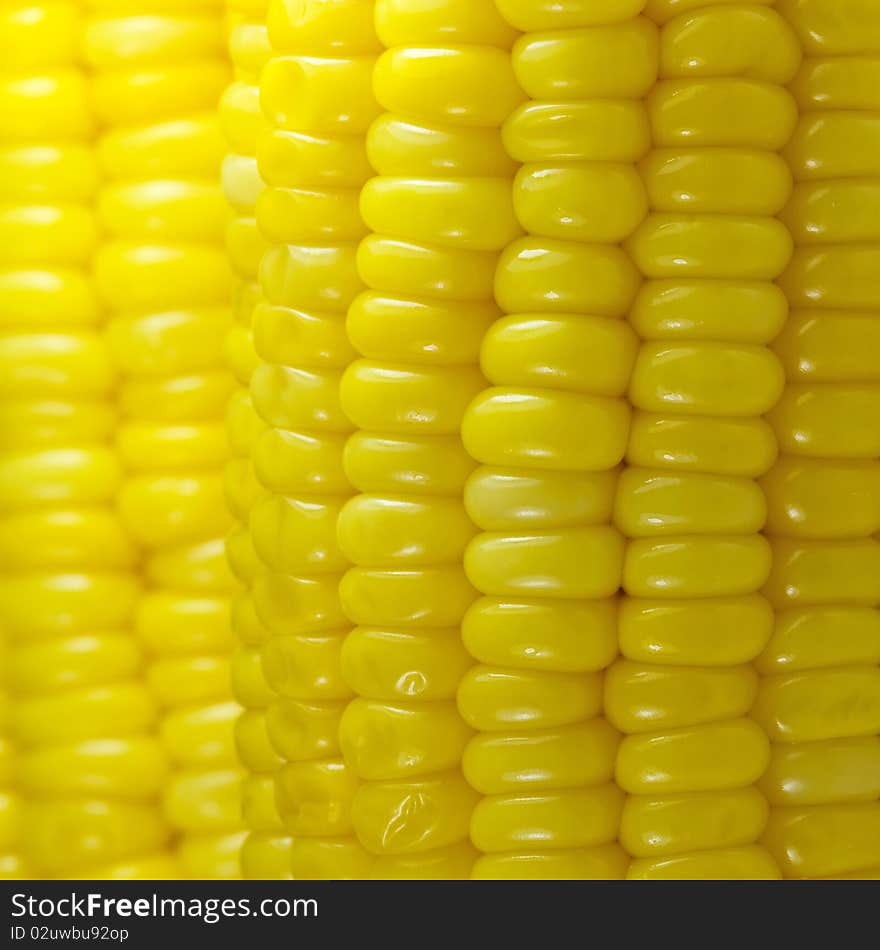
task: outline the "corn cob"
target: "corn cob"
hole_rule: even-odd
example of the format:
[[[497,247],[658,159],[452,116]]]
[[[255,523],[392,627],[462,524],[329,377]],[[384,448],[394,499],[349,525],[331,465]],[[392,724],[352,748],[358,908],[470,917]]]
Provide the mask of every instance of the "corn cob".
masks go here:
[[[91,90],[101,132],[99,149],[105,178],[97,206],[105,236],[96,259],[96,285],[110,314],[109,339],[121,377],[119,402],[122,418],[116,441],[126,477],[118,498],[122,520],[144,554],[145,592],[137,608],[137,634],[148,656],[147,683],[161,711],[160,736],[173,770],[162,790],[164,814],[179,836],[175,849],[183,877],[230,878],[238,875],[240,792],[231,728],[239,709],[230,694],[228,600],[232,587],[221,539],[228,526],[219,471],[227,455],[223,417],[232,382],[224,367],[223,339],[228,328],[231,278],[221,244],[226,212],[216,177],[222,152],[214,108],[228,79],[220,5],[153,0],[92,0],[83,53],[92,71]]]
[[[770,765],[760,785],[772,804],[766,842],[786,876],[876,878],[880,875],[880,617],[880,461],[880,86],[880,7],[857,0],[785,0],[778,5],[805,46],[806,58],[792,86],[802,114],[786,153],[797,185],[783,215],[796,244],[793,261],[780,282],[792,306],[790,321],[774,345],[788,375],[784,396],[770,417],[783,454],[763,482],[769,505],[768,531],[773,545],[774,565],[767,592],[777,612],[774,634],[757,665],[764,674],[755,713],[773,741]]]
[[[383,112],[369,130],[366,149],[376,173],[361,193],[361,210],[370,233],[359,246],[357,271],[367,288],[348,310],[348,336],[360,357],[342,378],[342,407],[357,428],[346,446],[345,470],[359,494],[344,507],[339,518],[339,543],[353,565],[341,584],[343,606],[354,627],[342,650],[343,675],[357,697],[348,705],[339,730],[344,756],[363,783],[352,804],[357,836],[375,857],[374,878],[469,878],[475,855],[467,836],[476,796],[461,774],[461,755],[472,732],[457,712],[455,694],[470,660],[461,642],[460,621],[476,594],[463,573],[463,551],[475,531],[463,505],[464,480],[473,468],[459,437],[466,405],[485,384],[478,367],[479,345],[497,310],[492,300],[492,277],[499,250],[517,233],[510,195],[511,163],[502,150],[498,127],[520,98],[506,52],[515,37],[488,0],[450,0],[428,5],[410,0],[377,0],[374,23],[385,51],[377,61],[372,85]]]
[[[257,198],[263,186],[256,160],[257,142],[264,125],[259,103],[259,75],[270,53],[266,23],[266,0],[231,0],[227,5],[227,32],[234,76],[220,103],[220,119],[228,149],[222,172],[224,191],[232,212],[227,228],[227,250],[239,280],[234,302],[234,324],[227,338],[227,355],[239,385],[228,410],[228,434],[233,455],[225,470],[226,497],[236,523],[226,542],[229,564],[244,589],[237,594],[232,623],[240,643],[231,660],[235,697],[244,708],[241,757],[247,759],[245,731],[251,717],[246,710],[264,710],[277,697],[263,675],[261,647],[267,635],[261,625],[253,623],[250,587],[256,575],[266,570],[254,550],[247,523],[255,502],[266,494],[255,478],[251,453],[257,438],[267,428],[254,412],[248,387],[257,359],[253,344],[252,319],[260,294],[257,271],[267,243],[258,231],[255,214]],[[291,838],[284,832],[275,802],[275,772],[278,759],[271,757],[272,771],[247,774],[242,787],[243,820],[250,833],[242,846],[241,859],[243,877],[251,879],[289,879]]]
[[[0,724],[0,877],[237,877],[266,878],[875,878],[880,870],[880,444],[878,160],[880,14],[865,0],[390,0],[272,1],[240,0],[211,0],[0,0],[0,632],[5,638],[3,684],[16,700]],[[230,321],[214,101],[222,89],[226,237],[238,285]],[[261,94],[272,129],[259,145],[258,75],[269,57]],[[227,39],[236,74],[230,86],[222,48]],[[89,96],[78,47],[92,72]]]
[[[629,316],[642,341],[629,389],[634,414],[625,470],[615,500],[615,522],[628,538],[619,629],[622,659],[609,671],[605,707],[611,721],[626,734],[618,755],[617,780],[627,794],[620,840],[632,856],[629,879],[777,878],[780,872],[766,850],[756,844],[767,821],[767,803],[755,785],[768,763],[768,737],[748,715],[756,695],[757,677],[751,663],[770,638],[774,612],[761,590],[770,572],[770,547],[761,533],[767,508],[756,479],[770,468],[777,450],[771,429],[761,416],[774,406],[782,390],[782,369],[768,345],[780,330],[788,313],[784,296],[772,282],[789,262],[792,240],[776,217],[791,192],[790,174],[778,152],[791,135],[796,109],[784,86],[797,71],[801,53],[795,35],[777,13],[762,6],[731,3],[698,5],[671,1],[647,5],[660,30],[660,81],[647,99],[654,147],[640,166],[652,213],[626,244],[646,280]]]
[[[110,400],[114,377],[89,268],[99,232],[92,207],[99,171],[90,142],[93,126],[85,75],[77,63],[82,22],[78,3],[11,3],[1,5],[0,157],[3,204],[0,214],[0,400],[2,443],[0,466],[0,619],[11,639],[8,680],[16,698],[10,721],[21,750],[15,771],[26,803],[23,838],[31,873],[41,876],[166,876],[173,872],[162,852],[168,834],[156,801],[165,775],[164,756],[154,737],[155,707],[141,680],[141,655],[129,629],[138,591],[133,548],[111,507],[121,478],[117,456],[108,443],[114,431],[114,409]]]
[[[484,595],[465,615],[464,642],[479,665],[468,673],[459,691],[459,707],[478,733],[465,751],[465,775],[483,796],[472,819],[471,840],[483,854],[473,871],[476,878],[623,878],[627,858],[616,842],[623,794],[611,782],[618,736],[601,717],[603,671],[616,655],[615,595],[620,583],[624,542],[610,522],[614,488],[628,430],[629,410],[622,398],[636,348],[635,334],[622,320],[638,285],[635,268],[617,244],[635,229],[645,214],[644,191],[633,164],[647,146],[646,118],[639,99],[653,83],[656,70],[656,27],[636,17],[640,4],[502,0],[497,6],[511,27],[525,31],[512,48],[512,67],[528,99],[504,125],[504,143],[511,158],[521,164],[511,191],[516,218],[526,235],[507,244],[496,269],[495,296],[505,315],[490,328],[482,348],[481,368],[492,385],[471,404],[463,423],[464,445],[481,465],[468,481],[465,496],[469,514],[483,531],[469,546],[464,563],[471,582]]]
[[[256,221],[270,245],[261,265],[261,286],[265,300],[254,315],[254,340],[261,361],[250,381],[253,404],[267,428],[254,445],[256,475],[268,492],[249,517],[253,546],[267,568],[253,583],[254,607],[270,636],[263,648],[263,669],[278,698],[242,743],[250,769],[266,772],[280,762],[275,797],[286,832],[293,836],[291,870],[296,878],[364,878],[370,858],[354,836],[349,809],[357,778],[342,760],[338,740],[339,719],[350,692],[341,676],[340,651],[346,628],[337,590],[346,563],[336,541],[336,517],[351,487],[342,469],[342,452],[350,425],[340,408],[339,381],[353,355],[343,329],[346,309],[361,287],[355,269],[355,250],[363,229],[357,209],[357,190],[369,174],[363,135],[376,110],[369,87],[376,45],[370,0],[332,0],[318,5],[276,1],[269,6],[268,27],[273,54],[263,71],[260,100],[271,127],[257,152],[265,188],[258,200]]]

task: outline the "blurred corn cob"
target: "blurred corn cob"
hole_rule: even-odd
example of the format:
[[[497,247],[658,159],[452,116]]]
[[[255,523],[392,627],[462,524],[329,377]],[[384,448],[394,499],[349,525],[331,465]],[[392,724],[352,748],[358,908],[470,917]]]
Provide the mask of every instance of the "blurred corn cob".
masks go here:
[[[100,173],[91,141],[94,125],[85,76],[77,61],[82,30],[80,5],[68,2],[0,4],[0,70],[0,188],[4,189],[0,226],[0,399],[0,451],[0,621],[11,639],[7,682],[16,695],[10,722],[21,751],[16,772],[26,805],[22,836],[32,873],[42,876],[168,876],[175,871],[162,853],[168,834],[156,802],[166,775],[163,753],[154,737],[155,706],[142,680],[142,656],[130,630],[139,590],[134,550],[112,508],[121,478],[119,460],[109,443],[114,433],[113,371],[101,323],[101,307],[89,271],[99,232],[92,208]]]
[[[161,789],[165,817],[179,836],[174,849],[184,878],[235,878],[241,841],[240,778],[231,730],[239,709],[231,696],[229,602],[233,582],[226,565],[223,537],[230,523],[223,500],[221,469],[228,453],[223,418],[233,382],[225,366],[224,341],[230,322],[231,275],[222,244],[226,211],[218,180],[222,149],[215,107],[229,78],[221,4],[162,0],[92,0],[84,38],[84,56],[91,70],[91,92],[99,128],[99,152],[104,176],[97,211],[104,234],[95,266],[97,288],[110,316],[109,341],[120,373],[118,451],[125,475],[118,502],[124,524],[143,553],[144,593],[137,606],[136,632],[147,655],[146,682],[162,714],[158,730],[173,771]]]

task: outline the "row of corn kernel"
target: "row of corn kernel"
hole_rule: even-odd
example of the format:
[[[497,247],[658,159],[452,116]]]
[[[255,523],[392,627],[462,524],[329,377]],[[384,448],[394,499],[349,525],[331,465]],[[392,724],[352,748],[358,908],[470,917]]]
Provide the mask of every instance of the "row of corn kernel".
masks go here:
[[[228,410],[228,434],[232,456],[225,469],[225,485],[228,504],[237,522],[227,539],[227,555],[233,572],[245,589],[238,593],[232,623],[240,644],[231,661],[235,697],[246,710],[265,710],[277,697],[263,675],[261,646],[268,635],[260,624],[250,623],[251,585],[255,577],[265,570],[253,547],[248,525],[251,510],[263,492],[256,479],[250,454],[266,427],[253,410],[248,385],[257,361],[253,343],[253,316],[260,297],[257,274],[266,243],[257,228],[256,206],[262,186],[256,159],[258,139],[264,127],[259,101],[259,76],[270,52],[266,24],[267,0],[229,0],[227,7],[227,35],[234,76],[220,103],[220,119],[228,150],[223,162],[222,185],[232,212],[227,227],[227,249],[240,283],[235,294],[234,323],[227,338],[227,351],[238,385]],[[250,832],[241,850],[242,876],[251,879],[284,879],[290,877],[290,837],[283,830],[275,801],[275,774],[279,761],[273,756],[269,758],[270,771],[249,771],[242,788],[243,821]],[[238,752],[252,766],[246,743]],[[250,717],[244,712],[244,727]]]
[[[276,802],[285,831],[293,836],[290,868],[295,878],[364,878],[368,861],[352,830],[350,807],[357,779],[342,759],[338,740],[340,716],[351,693],[342,677],[340,655],[347,624],[339,599],[339,585],[347,563],[336,541],[336,519],[352,488],[342,468],[343,449],[350,426],[340,407],[340,379],[353,354],[345,334],[345,312],[361,288],[355,269],[356,243],[364,231],[357,207],[358,190],[369,175],[363,136],[376,111],[370,87],[376,39],[371,25],[373,0],[348,0],[319,4],[274,2],[269,6],[268,27],[273,54],[263,72],[260,101],[271,128],[259,147],[259,168],[266,186],[257,203],[257,223],[270,246],[261,265],[262,302],[254,316],[254,339],[260,362],[250,384],[254,407],[267,426],[254,447],[255,473],[267,492],[250,514],[252,544],[267,570],[253,581],[254,606],[270,637],[261,649],[267,683],[278,696],[259,721],[256,712],[240,742],[250,768],[266,771],[281,764],[276,777]]]
[[[399,0],[377,0],[374,23],[385,51],[374,68],[373,89],[384,112],[370,128],[366,150],[377,175],[364,186],[360,206],[370,233],[360,245],[357,269],[368,288],[348,309],[348,337],[362,358],[349,367],[342,384],[342,406],[357,428],[346,449],[346,472],[360,494],[346,505],[339,520],[340,545],[354,565],[342,582],[343,607],[355,627],[343,646],[343,675],[359,697],[348,706],[341,724],[341,744],[346,760],[364,782],[353,803],[353,822],[359,838],[376,858],[371,874],[378,878],[468,878],[476,855],[468,841],[471,813],[478,798],[460,773],[464,747],[472,733],[456,708],[456,692],[471,661],[461,642],[460,624],[476,594],[463,573],[464,550],[475,531],[463,504],[464,481],[473,468],[461,443],[460,430],[465,407],[486,384],[477,365],[484,332],[498,315],[491,289],[498,252],[518,233],[510,197],[512,164],[503,153],[498,128],[521,97],[511,70],[508,49],[514,37],[489,0],[454,0],[428,5]]]
[[[220,470],[227,453],[223,420],[232,382],[224,368],[230,277],[222,241],[226,210],[217,180],[221,148],[214,109],[227,80],[222,22],[218,4],[199,6],[155,0],[92,0],[83,53],[92,71],[93,101],[100,127],[104,175],[97,209],[105,235],[95,262],[96,284],[110,315],[109,338],[121,376],[117,446],[126,477],[118,499],[122,520],[144,552],[145,591],[137,611],[137,633],[148,656],[147,683],[161,711],[160,734],[172,771],[162,790],[166,819],[181,836],[176,845],[182,875],[190,878],[237,877],[240,819],[239,780],[231,729],[238,710],[230,695],[228,601],[231,586],[222,537],[227,525]]]
[[[133,570],[135,552],[112,509],[121,474],[116,454],[108,444],[116,422],[111,397],[113,370],[100,324],[100,306],[88,270],[99,234],[92,207],[100,171],[89,142],[94,128],[86,77],[77,64],[82,27],[80,6],[70,2],[32,3],[6,2],[0,6],[3,74],[0,87],[0,154],[3,206],[0,215],[0,379],[2,454],[0,462],[0,619],[11,639],[8,678],[15,697],[11,726],[21,750],[15,773],[28,805],[22,821],[31,873],[41,876],[168,876],[174,869],[161,854],[167,835],[156,800],[165,776],[164,756],[154,736],[155,707],[141,679],[141,655],[129,629],[140,585]]]
[[[774,345],[788,376],[784,397],[770,417],[783,454],[764,480],[774,558],[769,594],[778,610],[775,633],[759,662],[763,678],[755,713],[773,742],[770,766],[761,784],[772,805],[766,841],[786,877],[877,877],[880,872],[880,678],[880,543],[880,333],[880,7],[857,0],[786,0],[778,5],[797,32],[808,55],[792,87],[802,113],[787,153],[797,186],[783,216],[797,244],[793,261],[780,283],[792,304],[792,318]]]
[[[630,412],[623,398],[637,348],[635,333],[623,320],[637,290],[639,274],[619,244],[642,222],[648,205],[635,165],[649,144],[642,98],[657,78],[657,27],[638,15],[641,2],[552,4],[505,0],[497,5],[511,26],[526,32],[513,47],[512,67],[530,101],[512,113],[503,130],[508,155],[522,164],[511,189],[517,221],[528,234],[507,246],[497,268],[494,293],[506,316],[491,327],[482,348],[482,369],[493,385],[470,406],[464,422],[465,446],[481,466],[465,489],[468,511],[484,533],[469,546],[465,564],[470,580],[484,596],[468,611],[463,628],[464,643],[480,664],[467,675],[458,695],[462,714],[481,733],[467,748],[464,774],[484,796],[474,812],[471,840],[484,855],[475,868],[475,878],[623,878],[628,858],[616,842],[624,796],[612,781],[619,736],[602,717],[603,671],[617,655],[616,618],[624,548],[622,536],[610,523],[618,470],[626,445]]]
[[[654,148],[640,166],[653,213],[627,244],[646,280],[630,317],[642,340],[629,395],[636,414],[615,510],[616,522],[629,538],[619,632],[624,659],[610,673],[606,699],[609,718],[627,734],[618,756],[617,779],[628,794],[620,838],[634,859],[628,872],[631,879],[777,878],[780,872],[766,850],[757,844],[767,822],[768,804],[755,785],[768,764],[767,736],[748,716],[756,697],[757,676],[751,663],[771,638],[773,607],[760,592],[771,570],[771,548],[761,533],[767,508],[757,480],[772,464],[777,450],[770,426],[761,417],[778,401],[784,380],[781,366],[768,345],[782,327],[788,311],[783,293],[772,283],[790,261],[792,239],[776,217],[791,192],[791,176],[778,152],[792,133],[797,107],[784,86],[795,75],[801,56],[797,39],[783,19],[767,6],[679,2],[649,3],[650,13],[660,24],[660,80],[648,99]]]

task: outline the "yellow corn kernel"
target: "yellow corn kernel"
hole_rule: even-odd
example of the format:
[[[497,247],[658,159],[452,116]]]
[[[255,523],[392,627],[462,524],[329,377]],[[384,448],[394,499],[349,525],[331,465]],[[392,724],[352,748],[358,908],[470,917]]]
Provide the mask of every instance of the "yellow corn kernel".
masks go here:
[[[764,831],[769,813],[767,801],[754,787],[713,792],[681,794],[661,797],[635,796],[628,799],[624,807],[620,831],[621,841],[629,853],[640,859],[654,859],[690,851],[713,851],[744,846],[758,839]]]
[[[790,87],[802,111],[833,109],[875,109],[878,100],[876,81],[878,66],[875,58],[811,57],[804,60],[800,69]]]
[[[661,33],[661,75],[667,78],[724,76],[737,75],[784,85],[792,79],[801,61],[801,49],[798,39],[782,17],[773,10],[737,5],[722,5],[686,15],[680,15],[667,24]]]
[[[623,588],[633,597],[664,597],[673,598],[726,597],[750,594],[760,589],[771,574],[771,547],[761,535],[737,536],[699,536],[679,537],[656,541],[645,539],[634,540],[627,548],[623,571]]]
[[[777,458],[778,449],[773,430],[766,420],[755,418],[683,416],[636,411],[633,415],[626,460],[633,465],[661,468],[667,467],[692,471],[754,477],[764,474]]]
[[[598,786],[612,778],[620,735],[603,719],[592,719],[551,729],[519,730],[502,733],[484,732],[470,740],[463,757],[463,770],[468,782],[481,793],[487,795],[543,790]]]
[[[812,541],[802,542],[781,538],[773,542],[773,566],[764,592],[777,608],[804,605],[818,606],[845,603],[861,606],[874,606],[880,601],[880,582],[877,571],[880,561],[880,543],[869,538],[843,541]]]
[[[637,340],[627,324],[602,318],[559,316],[509,316],[497,321],[487,333],[482,350],[482,370],[495,385],[541,386],[552,389],[570,390],[608,396],[621,396],[626,390],[637,349]]]
[[[763,730],[749,719],[736,719],[720,723],[681,728],[664,733],[627,736],[621,744],[616,769],[617,783],[630,794],[645,794],[711,791],[752,785],[763,773],[769,760],[769,742]]]
[[[606,668],[617,654],[617,603],[612,599],[586,600],[556,600],[552,603],[540,598],[484,597],[474,603],[463,618],[461,634],[463,643],[471,655],[480,662],[507,668],[535,669],[565,672],[593,672]]]
[[[586,395],[538,390],[500,387],[482,392],[472,404],[462,426],[462,438],[469,453],[480,462],[490,465],[518,465],[523,467],[567,471],[598,471],[613,468],[624,456],[629,410],[623,400]],[[576,434],[585,431],[592,433],[589,441],[577,440]]]
[[[630,467],[621,475],[615,505],[615,524],[628,537],[652,537],[675,534],[752,534],[762,529],[766,518],[766,503],[759,487],[753,480],[728,476],[647,469]]]
[[[743,596],[692,600],[679,600],[626,598],[620,605],[619,643],[622,654],[634,662],[702,667],[726,667],[756,659],[774,635],[774,614],[770,603],[757,593]]]
[[[511,157],[521,162],[570,161],[606,161],[619,162],[634,161],[644,156],[650,144],[650,129],[644,104],[638,100],[610,100],[595,99],[562,104],[534,101],[522,106],[511,115],[503,128],[504,144]]]
[[[27,843],[27,855],[34,864],[54,876],[63,877],[94,865],[127,860],[128,855],[148,855],[165,847],[169,836],[155,806],[87,798],[40,801],[29,805],[24,819],[30,831]]]
[[[609,667],[605,683],[604,711],[612,725],[628,734],[670,729],[733,718],[747,714],[754,703],[758,689],[757,676],[749,666],[701,669],[682,667],[644,665],[622,660]]]
[[[115,739],[107,737],[30,750],[21,757],[19,782],[22,789],[30,795],[99,795],[128,801],[148,800],[160,794],[167,779],[167,765],[158,743],[152,738]]]
[[[804,878],[827,876],[873,868],[877,866],[878,846],[877,824],[880,819],[880,809],[875,801],[868,804],[830,805],[773,809],[764,839],[769,849],[776,857],[786,876]]]
[[[656,79],[658,68],[658,35],[656,26],[644,17],[634,17],[618,24],[593,26],[589,29],[542,33],[535,37],[527,35],[518,40],[513,49],[513,64],[520,86],[534,99],[639,99],[650,89]]]
[[[638,277],[631,261],[620,247],[598,244],[594,245],[526,237],[514,242],[505,249],[501,257],[495,289],[497,302],[507,312],[542,312],[584,313],[618,318],[625,313],[638,288]],[[552,281],[552,289],[544,287],[543,280],[536,280],[536,273]]]
[[[647,96],[648,113],[656,147],[702,147],[741,148],[778,151],[791,139],[797,120],[797,107],[789,93],[777,85],[743,78],[713,78],[694,80],[669,79],[660,81]],[[771,232],[781,235],[780,230],[773,228]]]
[[[543,673],[498,669],[491,667],[476,666],[464,677],[459,688],[458,702],[463,717],[473,728],[488,732],[513,728],[541,729],[569,724],[596,716],[601,707],[602,677],[596,673],[588,676],[560,673]]]
[[[801,0],[797,2],[783,0],[780,4],[781,11],[791,23],[808,52],[838,55],[849,55],[861,53],[874,53],[880,50],[880,28],[877,23],[876,10],[861,0],[843,0],[831,8],[821,0]]]
[[[839,802],[870,802],[876,800],[880,781],[880,739],[875,735],[776,745],[772,749],[770,764],[759,784],[771,806],[806,806]]]
[[[8,680],[13,689],[21,695],[45,692],[56,689],[93,686],[138,676],[143,660],[140,649],[131,637],[121,633],[95,635],[85,634],[20,646],[9,659]]]
[[[247,880],[292,880],[291,863],[291,853],[292,839],[286,836],[255,832],[251,832],[241,845],[240,860],[242,877]]]
[[[478,797],[458,773],[443,773],[422,779],[364,784],[356,794],[352,807],[352,818],[359,831],[360,842],[372,854],[399,854],[420,853],[453,845],[466,839],[468,835],[468,820]],[[406,814],[408,821],[399,822],[399,814]]]
[[[474,811],[471,827],[471,838],[476,847],[488,854],[529,848],[546,849],[587,848],[610,842],[616,837],[623,803],[623,793],[612,783],[591,788],[556,790],[543,794],[531,792],[527,795],[501,795],[484,797]]]
[[[777,611],[774,632],[764,651],[756,660],[756,666],[764,674],[778,673],[861,664],[876,665],[876,659],[880,646],[880,615],[871,607],[830,605],[826,607],[796,607]]]
[[[385,701],[416,700],[430,701],[454,699],[460,678],[472,663],[463,646],[457,630],[422,630],[405,631],[360,627],[347,636],[342,646],[340,661],[343,678],[356,693]]]
[[[865,354],[872,350],[874,337],[877,332],[876,319],[872,313],[847,312],[843,313],[803,310],[792,312],[782,333],[774,342],[774,350],[782,361],[788,378],[832,382],[840,380],[876,381],[878,377],[877,367]]]
[[[468,546],[464,562],[470,580],[481,591],[490,595],[504,596],[531,595],[579,599],[610,597],[620,586],[623,556],[623,539],[610,525],[589,528],[515,535],[483,533]]]
[[[880,671],[872,667],[830,669],[767,677],[763,680],[752,715],[765,729],[773,740],[779,742],[800,742],[876,734],[880,712],[877,708],[880,682]]]

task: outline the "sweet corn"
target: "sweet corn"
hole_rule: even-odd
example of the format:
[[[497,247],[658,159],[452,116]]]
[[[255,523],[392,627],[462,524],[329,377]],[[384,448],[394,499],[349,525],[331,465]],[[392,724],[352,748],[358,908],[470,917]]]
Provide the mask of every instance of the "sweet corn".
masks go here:
[[[770,417],[783,454],[763,480],[774,561],[766,592],[776,608],[775,632],[756,662],[762,676],[754,714],[771,738],[771,759],[760,785],[772,807],[764,840],[787,878],[875,877],[880,863],[880,670],[880,572],[880,447],[875,438],[880,379],[875,353],[880,299],[873,258],[878,252],[880,237],[871,209],[880,181],[876,135],[871,125],[879,99],[859,78],[880,54],[880,12],[852,0],[781,2],[779,8],[801,40],[807,54],[792,85],[801,113],[786,154],[796,185],[782,216],[795,241],[794,258],[780,281],[792,308],[791,318],[773,346],[786,372],[786,390]]]
[[[880,226],[880,15],[859,0],[0,0],[0,877],[335,879],[874,879],[880,872],[880,371]]]
[[[117,422],[113,396],[115,373],[90,267],[97,248],[99,224],[94,206],[101,169],[90,137],[97,123],[78,53],[84,30],[80,3],[26,3],[17,1],[0,4],[0,32],[2,36],[0,160],[3,170],[0,257],[0,396],[3,420],[0,453],[0,625],[8,638],[3,683],[15,698],[4,721],[4,790],[14,773],[22,803],[3,790],[1,816],[2,875],[53,877],[115,875],[117,867],[170,869],[164,853],[169,830],[157,804],[166,774],[165,758],[155,736],[156,707],[143,682],[142,653],[130,630],[140,588],[133,546],[113,508],[121,476],[120,460],[111,442]],[[19,747],[15,767],[10,774],[9,732]]]
[[[228,79],[221,11],[216,3],[193,10],[185,3],[95,3],[85,29],[83,52],[92,72],[92,95],[101,132],[99,147],[104,177],[96,208],[104,235],[95,263],[97,288],[111,317],[108,339],[120,376],[121,420],[115,443],[124,474],[118,501],[123,524],[142,552],[145,590],[138,603],[134,625],[147,658],[146,685],[159,711],[158,734],[171,771],[160,785],[164,818],[176,833],[175,856],[182,877],[238,878],[241,817],[240,775],[233,748],[232,731],[237,708],[230,691],[230,639],[227,629],[232,582],[225,561],[222,537],[229,526],[222,495],[221,468],[228,454],[222,416],[233,385],[225,373],[223,338],[228,329],[231,280],[221,243],[227,214],[215,173],[222,151],[213,107]]]

